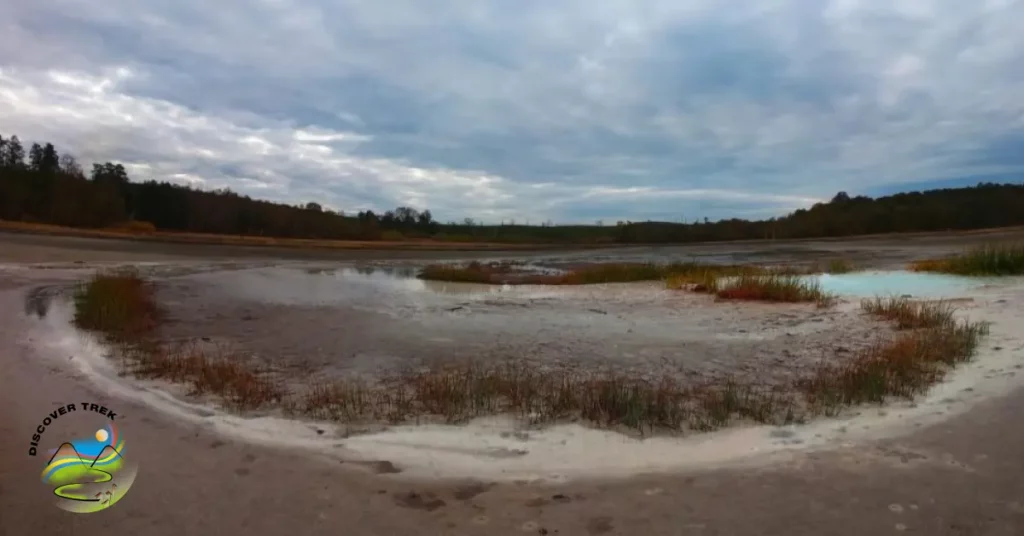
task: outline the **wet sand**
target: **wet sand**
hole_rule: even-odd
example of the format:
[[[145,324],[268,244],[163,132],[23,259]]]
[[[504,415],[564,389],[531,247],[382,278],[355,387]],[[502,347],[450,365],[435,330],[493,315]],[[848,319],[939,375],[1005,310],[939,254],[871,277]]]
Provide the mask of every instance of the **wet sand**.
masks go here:
[[[585,478],[563,483],[518,483],[480,472],[477,480],[411,480],[392,460],[364,456],[396,453],[383,443],[369,444],[361,463],[299,448],[286,449],[241,440],[228,423],[200,413],[187,419],[160,411],[130,388],[116,394],[82,374],[74,359],[65,362],[59,347],[39,344],[48,333],[23,313],[23,293],[34,286],[65,281],[74,274],[60,267],[30,272],[4,270],[0,298],[0,396],[7,410],[1,423],[0,526],[10,534],[95,534],[121,529],[136,534],[339,534],[749,534],[1024,534],[1024,428],[1017,425],[1024,395],[1016,386],[1017,367],[974,371],[1003,387],[1001,391],[967,405],[953,397],[931,401],[930,412],[960,414],[947,418],[938,414],[910,425],[910,433],[869,441],[836,442],[825,449],[783,450],[768,463],[736,467],[691,467],[668,474],[653,474],[625,479]],[[26,488],[38,489],[38,467],[25,461],[25,442],[42,414],[64,401],[91,398],[118,408],[141,464],[138,480],[128,496],[112,510],[86,516],[63,513]],[[1008,334],[1024,320],[1019,292],[991,300],[1003,330],[986,342],[986,352],[1024,363],[1024,345]],[[82,248],[46,253],[38,248],[60,248],[50,243],[24,253],[22,260],[41,262],[159,260],[149,252],[92,254]],[[918,249],[904,248],[899,255],[931,256],[940,249],[959,246],[929,244]],[[14,260],[5,242],[0,247],[3,262]]]

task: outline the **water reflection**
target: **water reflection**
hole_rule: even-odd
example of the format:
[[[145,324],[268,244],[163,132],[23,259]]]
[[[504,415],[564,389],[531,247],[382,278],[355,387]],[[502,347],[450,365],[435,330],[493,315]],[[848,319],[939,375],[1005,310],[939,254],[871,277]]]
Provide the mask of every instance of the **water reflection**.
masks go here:
[[[451,294],[469,294],[492,293],[501,290],[500,286],[469,283],[458,283],[422,280],[417,278],[420,268],[413,266],[357,266],[351,267],[324,269],[312,269],[306,270],[306,274],[328,277],[340,282],[356,285],[367,286],[400,292],[429,292]]]

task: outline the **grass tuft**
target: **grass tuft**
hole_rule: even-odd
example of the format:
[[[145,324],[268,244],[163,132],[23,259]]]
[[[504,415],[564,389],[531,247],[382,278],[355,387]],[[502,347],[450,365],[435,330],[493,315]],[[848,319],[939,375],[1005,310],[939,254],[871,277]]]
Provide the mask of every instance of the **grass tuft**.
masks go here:
[[[1024,275],[1024,243],[1012,244],[1004,244],[998,243],[983,245],[955,256],[943,259],[931,259],[913,262],[910,266],[911,270],[921,272],[933,272],[967,276],[1003,276]]]
[[[715,286],[714,294],[721,299],[734,300],[745,300],[794,303],[805,302],[817,303],[821,306],[829,306],[834,302],[835,297],[823,291],[818,282],[798,275],[785,275],[773,273],[766,274],[744,274],[725,282],[718,282]]]
[[[878,297],[862,300],[861,306],[864,311],[874,316],[894,322],[899,330],[926,328],[937,328],[950,324],[953,320],[954,308],[946,301],[930,302],[922,302],[903,297],[894,297]]]
[[[868,403],[882,404],[890,398],[910,399],[924,392],[933,384],[942,379],[951,366],[970,360],[980,340],[988,331],[987,324],[958,322],[952,320],[937,326],[905,332],[889,340],[877,343],[860,353],[852,360],[841,365],[825,365],[808,378],[800,380],[797,386],[806,398],[813,412],[831,416],[837,414],[842,407]],[[936,313],[930,312],[925,315],[933,318]]]
[[[153,287],[135,271],[128,268],[95,274],[91,279],[78,285],[73,294],[75,309],[74,322],[78,327],[88,330],[100,331],[119,339],[128,339],[144,335],[155,329],[160,319],[160,313],[153,297]]]

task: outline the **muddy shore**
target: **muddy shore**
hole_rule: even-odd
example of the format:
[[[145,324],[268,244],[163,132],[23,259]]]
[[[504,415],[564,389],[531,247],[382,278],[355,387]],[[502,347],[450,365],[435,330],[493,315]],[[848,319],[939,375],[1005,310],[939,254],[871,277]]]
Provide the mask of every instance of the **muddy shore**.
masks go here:
[[[221,256],[179,257],[177,252],[75,248],[44,241],[0,245],[0,262],[57,263],[44,270],[6,267],[0,274],[0,398],[10,410],[0,422],[0,527],[10,534],[96,534],[123,529],[135,534],[282,534],[336,534],[340,529],[360,534],[846,534],[1015,535],[1024,532],[1024,494],[1019,483],[1024,474],[1024,430],[1013,424],[1023,399],[1013,362],[1024,362],[1024,344],[1012,334],[1024,328],[1021,291],[989,290],[977,303],[998,323],[977,366],[966,371],[981,384],[936,393],[930,402],[900,411],[876,408],[827,430],[781,431],[775,441],[799,439],[807,442],[845,426],[850,437],[821,448],[782,450],[765,463],[735,468],[714,463],[623,478],[505,480],[488,472],[547,456],[569,464],[596,454],[591,450],[572,451],[580,445],[609,441],[578,431],[545,439],[494,438],[494,444],[527,449],[529,454],[512,459],[492,458],[473,472],[478,478],[413,480],[398,459],[424,437],[397,434],[348,447],[374,457],[339,464],[338,457],[278,445],[231,432],[240,425],[207,413],[179,414],[156,409],[162,398],[122,383],[100,384],[80,367],[80,356],[24,310],[24,293],[35,287],[69,283],[93,266],[74,263],[168,261],[173,265],[152,268],[170,277],[166,297],[177,302],[182,335],[221,317],[230,319],[208,336],[231,334],[273,345],[275,333],[303,333],[277,351],[317,357],[322,365],[336,352],[312,334],[343,323],[340,318],[323,315],[322,304],[298,303],[293,290],[272,300],[245,299],[245,285],[207,276],[277,270],[275,258],[224,259],[219,272],[207,266]],[[142,464],[138,483],[118,507],[89,517],[56,511],[39,493],[18,491],[38,483],[38,467],[24,463],[24,440],[43,414],[66,399],[90,398],[118,407]],[[375,320],[410,323],[421,315],[458,319],[507,324],[508,304],[538,296],[473,297],[467,310],[443,310],[467,301],[466,294],[440,294],[372,315],[365,306],[357,311]],[[609,467],[635,459],[676,461],[698,452],[751,449],[748,436],[716,436],[688,451],[657,442],[620,443],[604,461]],[[579,326],[596,323],[595,337],[644,307],[647,322],[607,336],[628,340],[630,328],[652,337],[651,321],[668,314],[668,307],[602,298],[603,313],[587,311],[596,297],[576,296]],[[963,244],[926,242],[890,248],[875,242],[873,252],[839,244],[836,249],[816,249],[884,266],[958,250]],[[817,312],[786,311],[768,317],[776,333],[831,321],[811,322]],[[528,344],[541,348],[575,325],[562,309],[550,313],[563,324]],[[349,333],[366,332],[365,347],[371,349],[387,336],[348,315]],[[715,315],[749,314],[718,311],[686,335],[716,341]],[[906,431],[860,439],[860,426],[879,428],[879,419]],[[757,353],[765,340],[730,340],[736,353]],[[257,329],[231,328],[249,306]],[[433,458],[440,468],[462,455],[440,452]],[[853,319],[836,317],[835,328],[855,326]],[[288,433],[299,440],[315,431],[298,428]],[[331,296],[316,285],[306,289],[309,296]],[[453,440],[466,446],[477,440],[468,435]],[[776,257],[801,258],[790,250]],[[395,355],[404,348],[393,341]]]
[[[970,233],[939,233],[873,236],[842,239],[740,242],[655,246],[630,246],[566,252],[550,251],[456,251],[344,250],[284,248],[206,244],[182,244],[0,232],[0,262],[34,263],[159,261],[164,260],[186,261],[194,259],[233,261],[261,259],[288,260],[429,260],[491,258],[524,258],[578,261],[649,258],[718,258],[740,262],[805,262],[831,257],[844,258],[865,268],[888,268],[918,259],[947,255],[983,241],[1001,242],[1024,239],[1024,229],[1014,228]]]

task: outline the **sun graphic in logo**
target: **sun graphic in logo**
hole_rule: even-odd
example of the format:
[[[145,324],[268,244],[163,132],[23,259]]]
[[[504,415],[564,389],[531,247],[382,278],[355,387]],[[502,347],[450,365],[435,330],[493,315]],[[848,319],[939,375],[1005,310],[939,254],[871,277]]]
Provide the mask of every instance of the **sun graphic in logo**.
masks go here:
[[[41,475],[42,482],[54,487],[54,495],[58,497],[57,506],[70,512],[89,513],[105,509],[117,503],[127,492],[134,481],[137,467],[125,459],[126,444],[124,438],[111,421],[95,432],[92,438],[76,439],[62,443],[59,447],[50,451],[51,456]]]

